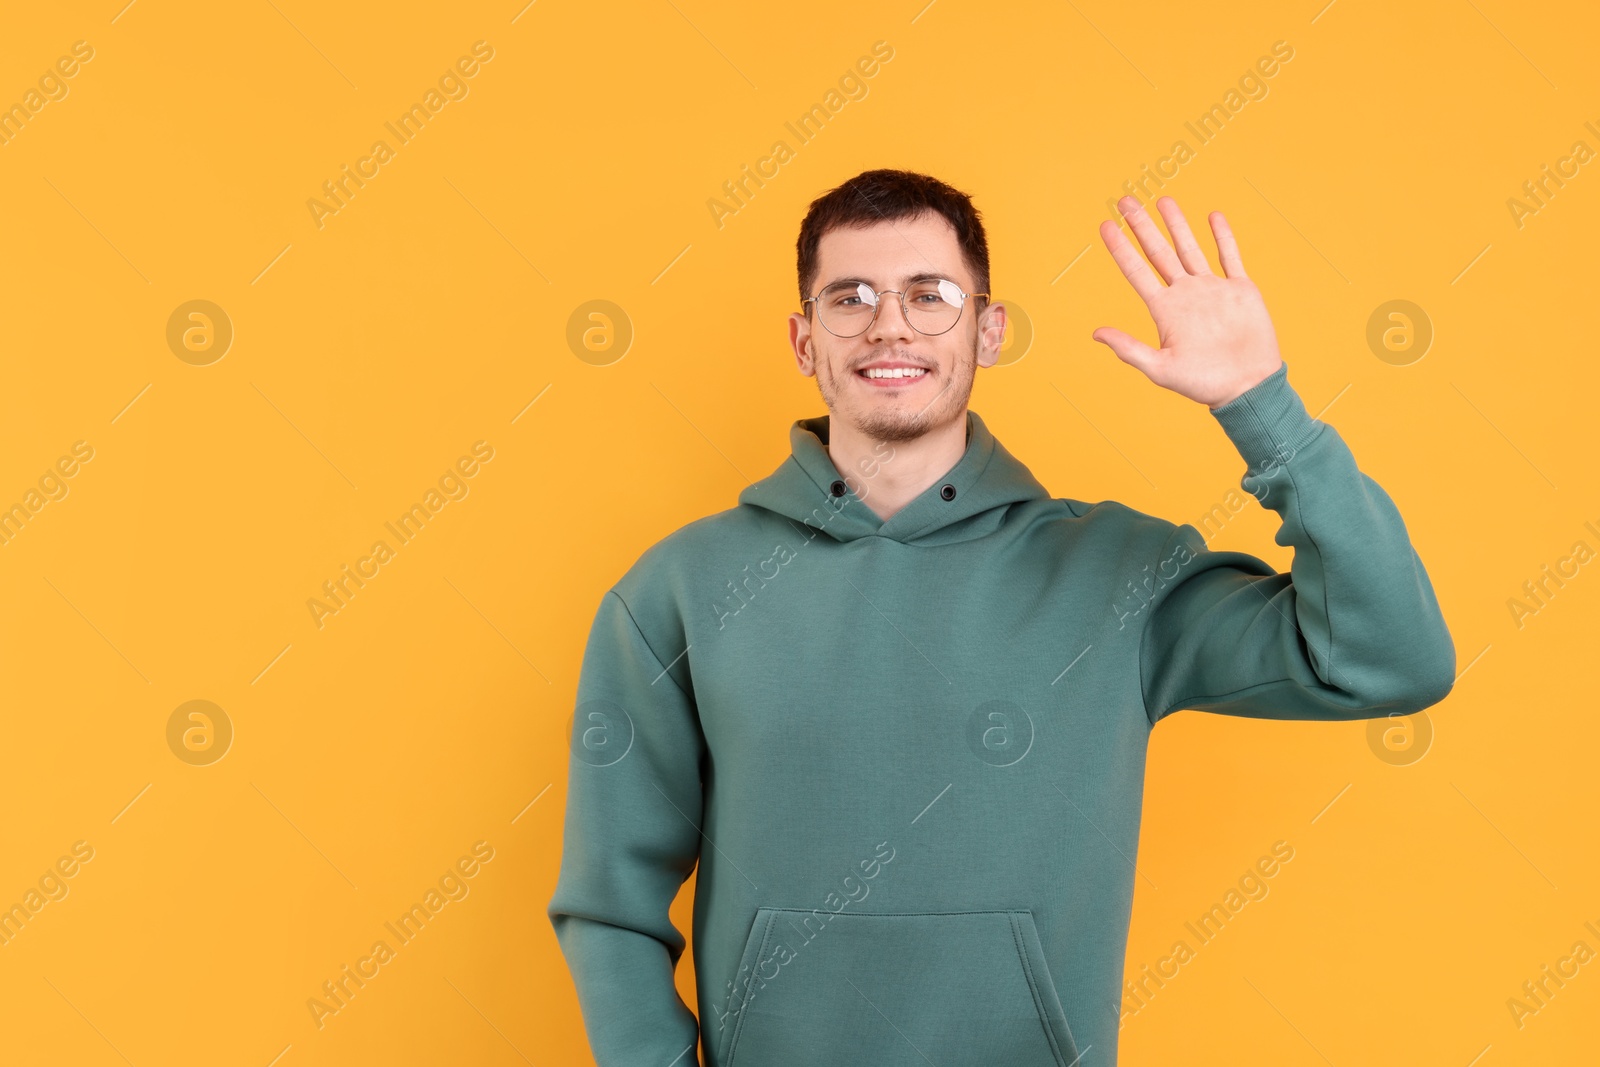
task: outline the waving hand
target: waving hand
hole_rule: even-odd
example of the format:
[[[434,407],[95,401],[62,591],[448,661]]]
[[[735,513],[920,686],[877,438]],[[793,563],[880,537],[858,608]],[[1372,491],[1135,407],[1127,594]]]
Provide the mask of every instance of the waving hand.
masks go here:
[[[1156,384],[1216,409],[1272,374],[1282,363],[1272,322],[1259,291],[1245,273],[1234,236],[1220,211],[1209,215],[1224,276],[1214,274],[1179,208],[1170,196],[1155,201],[1176,246],[1176,252],[1135,197],[1125,196],[1117,203],[1150,263],[1144,260],[1112,220],[1101,223],[1100,233],[1116,263],[1149,309],[1158,333],[1159,350],[1111,326],[1098,328],[1091,336],[1111,348],[1120,359],[1140,370]]]

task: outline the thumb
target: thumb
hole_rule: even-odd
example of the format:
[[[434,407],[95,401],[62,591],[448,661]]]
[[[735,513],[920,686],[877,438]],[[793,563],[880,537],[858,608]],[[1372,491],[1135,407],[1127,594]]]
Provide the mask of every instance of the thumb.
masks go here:
[[[1118,358],[1149,376],[1155,366],[1158,354],[1154,349],[1123,331],[1114,328],[1102,327],[1092,333],[1092,339],[1109,346]]]

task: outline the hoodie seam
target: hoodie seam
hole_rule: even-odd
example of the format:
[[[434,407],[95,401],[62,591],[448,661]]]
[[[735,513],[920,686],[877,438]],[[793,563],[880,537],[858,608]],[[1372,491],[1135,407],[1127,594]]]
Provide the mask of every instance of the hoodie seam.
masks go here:
[[[660,669],[661,674],[649,684],[653,685],[664,674],[677,690],[693,705],[693,696],[681,686],[669,669],[662,661],[651,645],[638,623],[626,601],[613,587],[606,595],[615,596],[623,608],[634,631],[652,659]]]
[[[1141,700],[1149,726],[1153,728],[1167,712],[1157,715],[1153,715],[1146,686],[1144,664],[1144,650],[1147,634],[1159,604],[1152,603],[1140,630],[1140,640],[1136,655],[1139,671]],[[1175,525],[1174,530],[1164,539],[1156,556],[1157,567],[1159,572],[1160,561],[1166,557],[1166,549],[1182,531],[1182,525]]]
[[[1303,514],[1301,487],[1291,466],[1294,456],[1308,448],[1323,436],[1324,425],[1319,420],[1311,419],[1312,426],[1301,434],[1303,441],[1297,441],[1286,434],[1285,438],[1291,447],[1289,457],[1280,465],[1292,488],[1295,517],[1320,561],[1326,558],[1321,547],[1306,525]],[[1276,424],[1280,419],[1263,412],[1260,398],[1245,395],[1245,409],[1253,419],[1263,437],[1276,454],[1281,454],[1281,446]],[[1328,584],[1324,576],[1322,584],[1322,617],[1327,620],[1328,632],[1327,666],[1329,678],[1336,676],[1334,649],[1333,618],[1330,609]],[[1307,645],[1311,644],[1310,638],[1302,631],[1297,612],[1291,621]],[[1266,477],[1266,469],[1255,472],[1257,478]],[[1293,410],[1291,399],[1284,410]],[[1245,477],[1251,474],[1249,460]],[[1295,590],[1296,599],[1301,595]]]

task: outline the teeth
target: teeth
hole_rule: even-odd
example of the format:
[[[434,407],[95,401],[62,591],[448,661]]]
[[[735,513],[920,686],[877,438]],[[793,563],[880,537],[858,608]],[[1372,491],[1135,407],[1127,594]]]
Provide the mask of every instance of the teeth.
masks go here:
[[[886,378],[919,377],[923,376],[927,373],[925,369],[897,368],[892,369],[870,368],[862,372],[864,376],[871,378]]]

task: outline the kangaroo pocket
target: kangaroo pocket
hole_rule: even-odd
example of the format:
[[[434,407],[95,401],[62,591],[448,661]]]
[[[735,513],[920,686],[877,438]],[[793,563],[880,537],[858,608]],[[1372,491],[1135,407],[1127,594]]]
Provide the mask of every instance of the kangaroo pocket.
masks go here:
[[[733,1014],[724,1030],[718,1061],[726,1067],[798,1067],[806,1065],[897,1067],[973,1067],[1000,1063],[1022,1067],[1079,1067],[1079,1055],[1045,961],[1031,911],[1021,910],[914,913],[855,913],[760,907],[748,935],[732,991]]]

